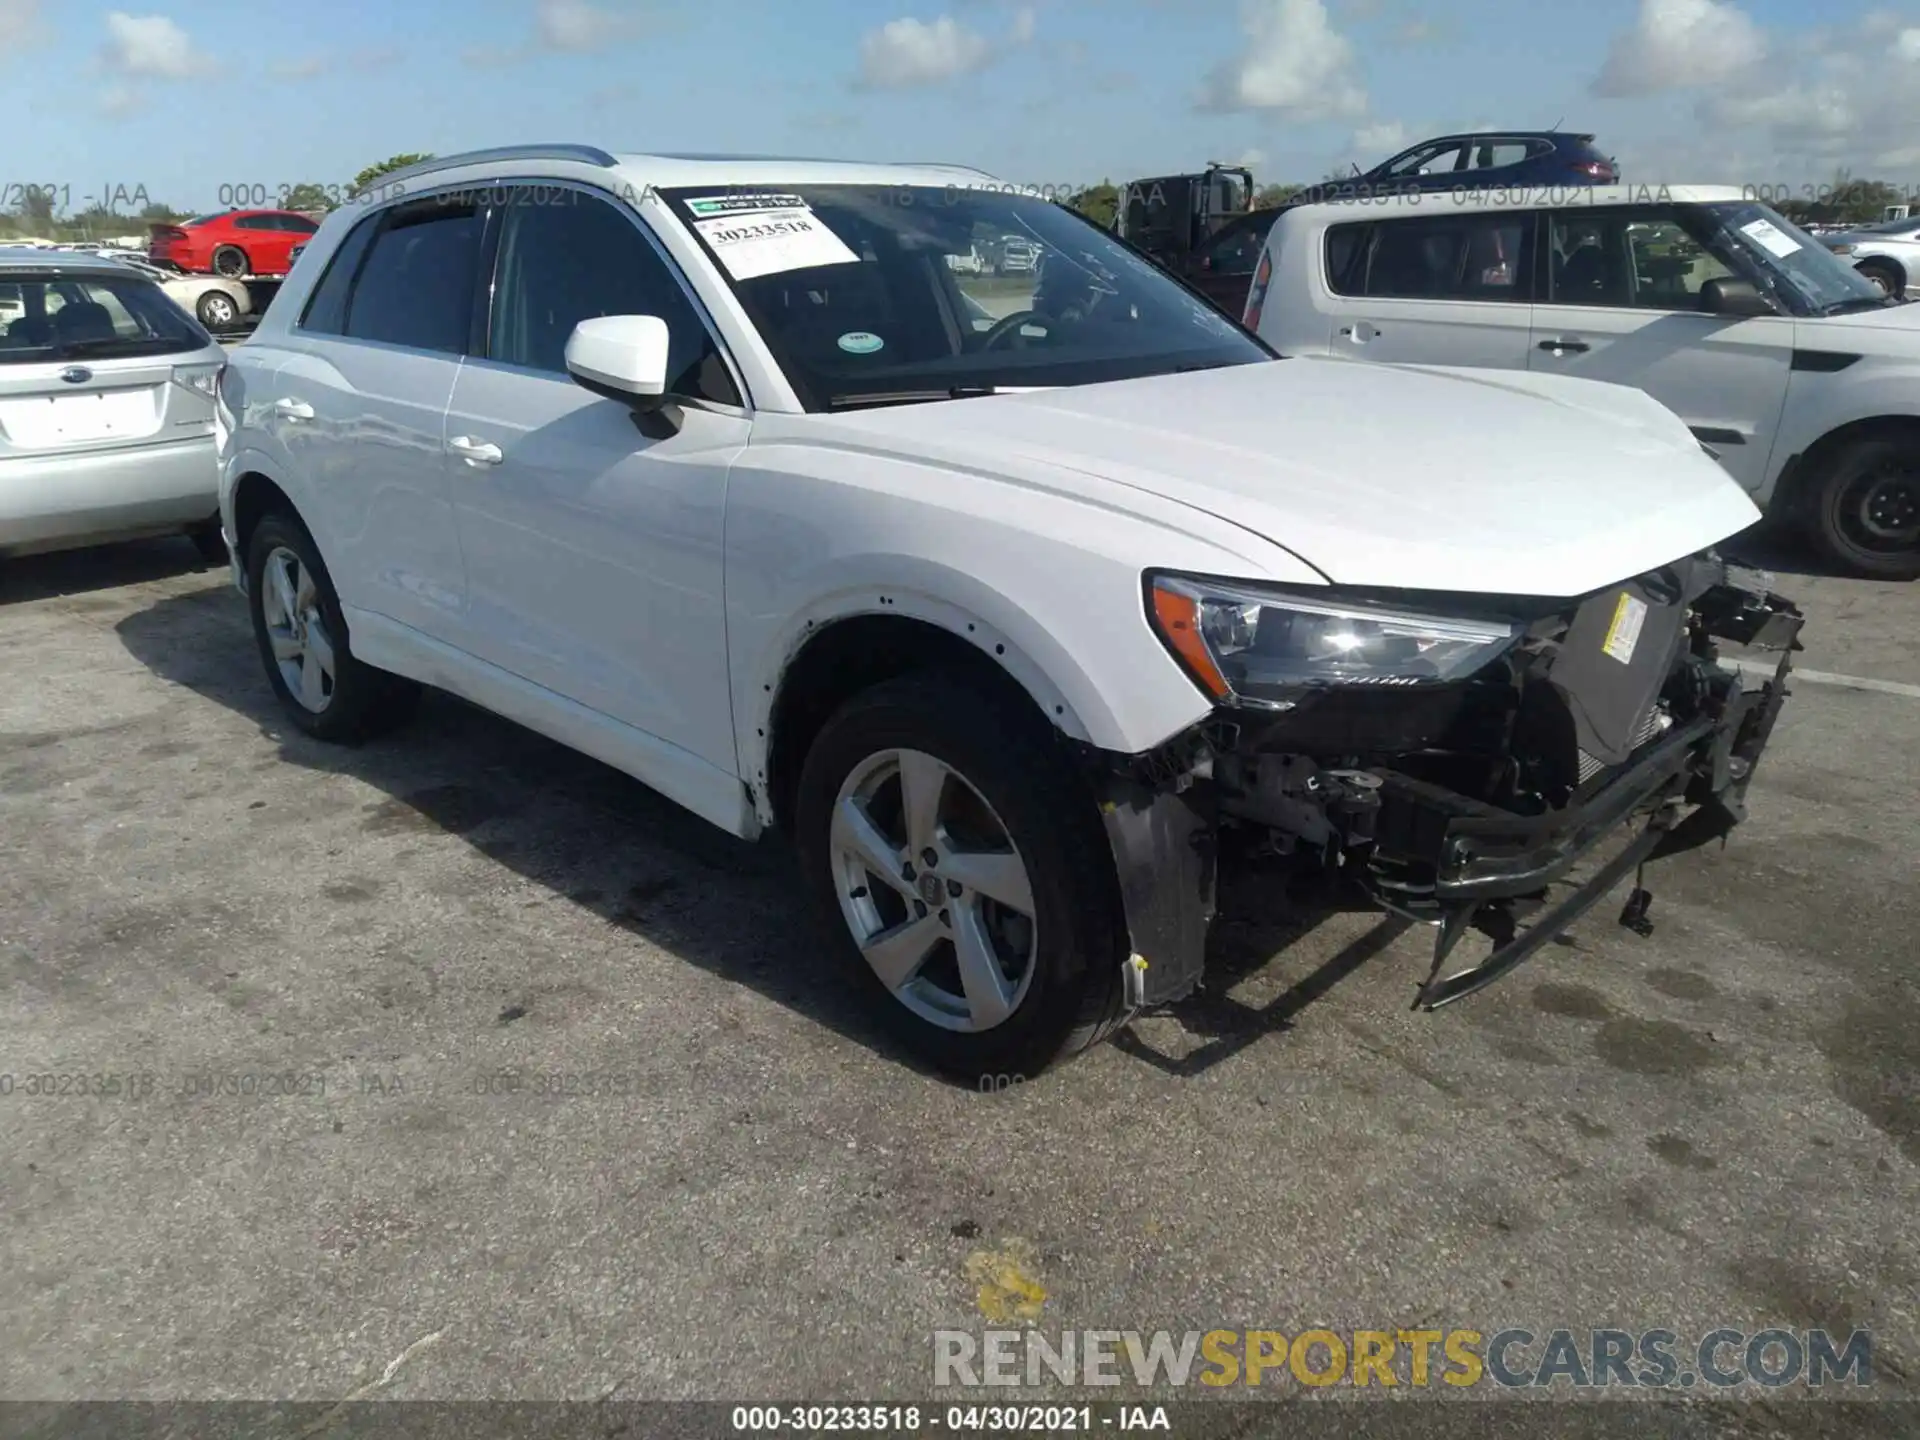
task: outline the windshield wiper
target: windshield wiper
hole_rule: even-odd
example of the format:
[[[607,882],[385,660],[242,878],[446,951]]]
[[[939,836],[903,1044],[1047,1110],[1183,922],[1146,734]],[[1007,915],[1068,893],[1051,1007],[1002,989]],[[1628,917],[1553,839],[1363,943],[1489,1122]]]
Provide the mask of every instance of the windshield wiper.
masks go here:
[[[1889,296],[1869,297],[1855,297],[1833,303],[1822,310],[1823,315],[1838,315],[1864,309],[1866,310],[1886,308],[1893,298]]]
[[[848,394],[830,397],[828,404],[830,410],[866,408],[902,404],[910,404],[988,396],[999,393],[998,387],[991,385],[979,385]]]

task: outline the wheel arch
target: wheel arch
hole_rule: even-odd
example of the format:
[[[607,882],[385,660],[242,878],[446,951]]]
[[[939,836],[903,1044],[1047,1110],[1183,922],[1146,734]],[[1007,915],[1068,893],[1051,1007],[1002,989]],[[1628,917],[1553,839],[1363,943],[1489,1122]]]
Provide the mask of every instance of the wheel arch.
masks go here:
[[[1800,518],[1829,461],[1849,444],[1866,439],[1903,438],[1920,447],[1920,414],[1883,414],[1854,419],[1832,426],[1788,460],[1782,473],[1779,489],[1780,509],[1787,514]]]
[[[743,765],[764,823],[789,827],[798,775],[814,738],[833,713],[857,693],[902,674],[931,669],[963,672],[1016,703],[1035,722],[1070,740],[1089,741],[1088,718],[1033,655],[1000,627],[956,605],[912,592],[880,589],[856,604],[842,603],[801,619],[789,636],[780,664],[757,685],[740,735]]]
[[[236,553],[243,562],[252,534],[262,517],[275,510],[284,510],[305,525],[297,505],[284,489],[261,468],[243,467],[232,488],[231,521]]]

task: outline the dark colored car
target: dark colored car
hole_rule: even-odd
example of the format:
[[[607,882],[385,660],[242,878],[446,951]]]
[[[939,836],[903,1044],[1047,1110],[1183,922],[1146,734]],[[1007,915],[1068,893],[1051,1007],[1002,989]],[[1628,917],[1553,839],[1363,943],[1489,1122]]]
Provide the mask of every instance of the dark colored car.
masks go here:
[[[1361,174],[1312,186],[1289,198],[1288,205],[1343,199],[1462,189],[1478,191],[1516,187],[1618,184],[1621,178],[1615,162],[1595,147],[1593,134],[1546,131],[1502,131],[1448,135],[1425,140]]]
[[[1196,249],[1182,277],[1217,307],[1236,320],[1242,320],[1254,272],[1264,248],[1266,237],[1282,207],[1251,211],[1226,223]]]
[[[290,268],[292,248],[307,241],[319,227],[315,221],[301,213],[276,210],[234,210],[196,217],[175,225],[154,225],[150,235],[149,258],[152,263],[190,273],[214,273],[230,279],[282,277]]]

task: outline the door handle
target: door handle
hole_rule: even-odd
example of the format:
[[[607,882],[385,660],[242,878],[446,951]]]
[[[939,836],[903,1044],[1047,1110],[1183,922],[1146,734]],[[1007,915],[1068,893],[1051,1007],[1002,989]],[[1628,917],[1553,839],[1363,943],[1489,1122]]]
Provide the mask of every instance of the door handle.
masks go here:
[[[1563,338],[1540,341],[1537,348],[1557,355],[1564,352],[1577,353],[1587,353],[1591,347],[1584,341]]]
[[[467,463],[474,465],[497,465],[504,459],[503,452],[498,445],[469,437],[461,436],[448,440],[447,449]]]
[[[277,415],[290,420],[310,420],[314,418],[315,412],[310,404],[292,398],[280,398],[274,404],[274,410]]]

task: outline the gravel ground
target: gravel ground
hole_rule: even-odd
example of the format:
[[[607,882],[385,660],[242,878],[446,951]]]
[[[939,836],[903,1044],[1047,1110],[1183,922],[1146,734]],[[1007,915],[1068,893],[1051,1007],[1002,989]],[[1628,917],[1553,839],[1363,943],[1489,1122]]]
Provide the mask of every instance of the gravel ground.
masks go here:
[[[178,542],[17,562],[0,581],[0,1071],[15,1078],[0,1099],[0,1398],[926,1398],[935,1329],[980,1330],[1035,1291],[1042,1329],[1584,1327],[1872,1330],[1877,1394],[1907,1393],[1920,1362],[1920,1041],[1913,970],[1920,691],[1920,588],[1785,577],[1812,614],[1800,683],[1732,842],[1673,861],[1654,876],[1656,933],[1637,939],[1604,906],[1505,983],[1437,1016],[1407,1011],[1428,938],[1366,913],[1260,910],[1220,930],[1212,988],[1043,1080],[984,1097],[915,1070],[834,993],[783,850],[734,843],[609,770],[441,696],[405,732],[360,750],[327,749],[283,728],[256,661],[241,601]],[[116,1096],[28,1093],[29,1075],[129,1076]],[[504,1071],[561,1077],[570,1095],[497,1094]]]

